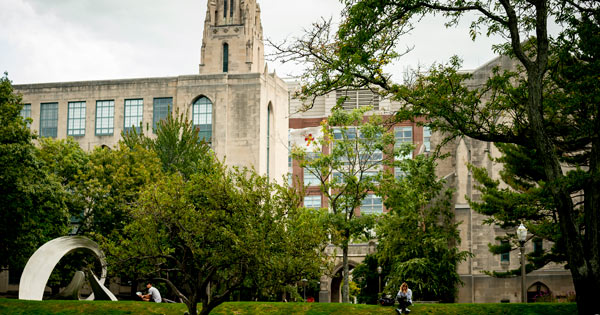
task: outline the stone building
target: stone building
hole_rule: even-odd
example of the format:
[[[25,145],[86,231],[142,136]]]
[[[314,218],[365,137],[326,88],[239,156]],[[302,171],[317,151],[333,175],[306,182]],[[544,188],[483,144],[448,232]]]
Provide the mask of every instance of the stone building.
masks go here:
[[[170,77],[30,84],[15,85],[16,91],[22,93],[25,105],[23,115],[34,119],[30,127],[44,137],[65,138],[72,135],[86,151],[98,146],[116,147],[121,133],[138,127],[152,136],[154,126],[172,110],[187,114],[199,131],[200,136],[209,142],[219,158],[225,158],[228,165],[255,167],[257,171],[279,181],[286,173],[292,178],[299,178],[308,188],[304,203],[308,207],[327,207],[326,201],[309,175],[288,154],[288,148],[293,144],[304,145],[307,136],[318,137],[321,123],[341,96],[348,96],[344,106],[349,109],[372,104],[374,115],[391,115],[397,107],[388,99],[382,99],[368,89],[339,91],[317,98],[311,110],[300,112],[301,102],[290,97],[299,84],[291,79],[286,82],[267,70],[264,59],[264,49],[260,10],[256,0],[208,0],[198,74]],[[493,163],[488,157],[500,155],[493,144],[465,138],[449,144],[444,148],[451,156],[439,163],[437,174],[456,190],[454,198],[456,218],[460,223],[461,249],[471,251],[475,256],[459,266],[458,270],[465,285],[459,291],[458,302],[520,302],[520,278],[495,279],[483,274],[484,270],[505,271],[519,266],[518,249],[497,257],[489,253],[487,244],[496,242],[495,237],[506,232],[496,227],[482,224],[486,218],[470,209],[465,196],[478,200],[479,196],[466,164],[471,163],[480,167],[485,166],[495,178],[502,167]],[[570,274],[562,265],[550,265],[527,276],[527,285],[530,291],[548,290],[558,296],[574,290]],[[425,154],[440,143],[441,136],[411,122],[402,122],[393,127],[397,142],[410,142],[416,147],[412,155]],[[323,276],[320,285],[319,302],[340,302],[340,280],[341,258],[336,256],[337,264],[333,277]],[[509,69],[514,64],[506,58],[497,58],[474,71],[473,85],[482,84],[496,64]],[[363,261],[366,255],[375,251],[375,242],[351,245],[349,258],[352,268]],[[358,211],[377,213],[386,212],[380,197],[373,194],[367,197]],[[17,290],[18,278],[3,271],[0,275],[0,294]],[[326,249],[330,255],[338,255],[334,247]],[[549,244],[537,243],[537,247],[548,248]],[[527,246],[527,251],[534,250],[532,244]]]
[[[170,77],[14,85],[16,92],[22,93],[25,114],[33,119],[31,126],[40,136],[58,138],[74,137],[85,150],[90,150],[97,146],[115,147],[122,133],[131,128],[141,128],[146,134],[152,134],[152,128],[172,110],[185,113],[199,131],[200,136],[209,142],[219,158],[226,158],[228,165],[255,167],[258,171],[278,180],[288,172],[284,159],[273,158],[287,155],[288,96],[286,83],[265,67],[259,4],[254,0],[236,0],[209,1],[206,16],[199,74]]]

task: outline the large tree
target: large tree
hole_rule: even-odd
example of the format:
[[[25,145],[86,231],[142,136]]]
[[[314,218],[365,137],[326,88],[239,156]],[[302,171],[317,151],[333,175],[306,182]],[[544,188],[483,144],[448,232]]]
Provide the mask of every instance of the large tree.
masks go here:
[[[212,172],[193,174],[188,181],[179,173],[164,176],[151,186],[147,186],[132,213],[134,219],[126,228],[122,239],[108,244],[107,248],[117,264],[130,264],[137,261],[138,272],[167,283],[170,287],[187,306],[190,314],[198,314],[197,302],[203,303],[199,314],[207,314],[218,305],[229,299],[232,292],[252,283],[259,283],[262,288],[280,285],[280,280],[269,273],[273,270],[284,278],[292,274],[295,282],[304,277],[317,275],[324,255],[316,248],[325,243],[326,235],[317,215],[303,212],[289,197],[294,196],[288,189],[269,182],[269,178],[248,170],[228,169],[222,164],[215,161]]]
[[[0,266],[9,266],[15,268],[23,267],[30,255],[42,244],[56,237],[66,235],[69,219],[66,203],[66,193],[57,177],[46,172],[45,162],[36,155],[38,151],[32,141],[38,137],[30,131],[25,118],[20,117],[20,111],[23,107],[20,96],[15,94],[10,81],[5,74],[0,80],[0,166],[0,202],[2,206],[0,213]]]
[[[348,247],[351,242],[363,236],[370,238],[370,231],[374,225],[374,217],[365,213],[357,216],[357,212],[366,196],[375,190],[377,185],[376,180],[381,177],[384,165],[389,158],[393,159],[394,153],[393,136],[382,123],[380,117],[374,116],[367,120],[363,117],[370,108],[366,107],[349,112],[340,108],[334,109],[322,126],[323,135],[314,141],[308,150],[297,146],[292,151],[293,158],[299,161],[300,165],[319,180],[320,189],[327,199],[330,211],[329,225],[332,235],[332,242],[342,248],[343,277],[342,302],[349,303],[349,276]],[[327,148],[328,152],[323,152],[322,148]]]
[[[452,190],[445,186],[445,181],[435,177],[436,164],[433,156],[420,155],[412,159],[408,159],[398,162],[403,171],[403,176],[398,178],[389,173],[380,184],[379,192],[386,197],[385,204],[390,211],[379,221],[377,232],[379,240],[377,256],[381,265],[388,266],[389,274],[386,279],[387,284],[386,289],[390,292],[397,292],[404,281],[414,290],[415,298],[423,300],[440,300],[444,302],[453,302],[458,291],[457,286],[462,283],[457,271],[458,264],[466,259],[470,253],[457,249],[460,240],[452,206]]]
[[[498,0],[494,1],[452,0],[416,0],[412,1],[376,0],[346,0],[343,20],[337,33],[330,32],[328,23],[317,24],[304,38],[288,47],[280,47],[283,54],[290,59],[307,61],[311,64],[306,74],[314,79],[301,89],[307,95],[320,95],[343,86],[375,86],[408,104],[397,114],[401,119],[424,115],[432,121],[431,126],[445,132],[451,137],[465,136],[484,141],[515,144],[536,150],[547,186],[551,193],[577,295],[580,314],[599,313],[600,306],[593,299],[600,290],[600,154],[600,121],[598,117],[598,98],[597,72],[599,51],[597,42],[600,4],[595,1],[571,0]],[[383,68],[399,55],[394,50],[404,27],[418,26],[419,18],[427,14],[439,14],[446,17],[449,25],[456,24],[468,11],[478,14],[471,24],[470,35],[475,39],[483,29],[487,34],[500,34],[508,41],[496,47],[498,51],[514,58],[519,65],[517,74],[497,71],[483,88],[467,88],[464,83],[471,75],[458,72],[459,62],[453,62],[448,66],[434,67],[405,86],[394,84]],[[567,26],[555,42],[548,33],[548,23],[553,19]],[[571,186],[569,174],[562,169],[569,164],[579,168],[579,185]],[[584,196],[584,204],[578,204],[571,196],[580,190]],[[578,156],[573,160],[567,160],[563,152]]]

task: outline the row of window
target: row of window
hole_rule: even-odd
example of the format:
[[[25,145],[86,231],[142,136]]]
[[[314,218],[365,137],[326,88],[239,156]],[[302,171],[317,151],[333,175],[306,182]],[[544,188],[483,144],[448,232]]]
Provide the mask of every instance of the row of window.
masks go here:
[[[361,214],[379,214],[383,213],[383,207],[382,198],[374,194],[368,194],[361,204],[360,209]],[[304,197],[304,207],[309,208],[316,209],[320,209],[322,206],[321,200],[321,195],[310,195]]]
[[[192,104],[192,121],[201,138],[210,143],[212,139],[212,103],[207,97],[200,97]],[[96,100],[95,135],[101,136],[114,135],[115,100]],[[86,101],[73,101],[68,103],[67,114],[67,135],[77,137],[86,136]],[[39,136],[57,138],[58,122],[58,102],[40,103],[40,121]],[[142,124],[144,104],[143,99],[125,99],[124,104],[124,133],[134,128],[139,132]],[[173,106],[173,99],[169,97],[153,98],[153,129],[155,129],[159,121],[167,117]],[[24,117],[31,117],[31,104],[24,104],[20,115]]]

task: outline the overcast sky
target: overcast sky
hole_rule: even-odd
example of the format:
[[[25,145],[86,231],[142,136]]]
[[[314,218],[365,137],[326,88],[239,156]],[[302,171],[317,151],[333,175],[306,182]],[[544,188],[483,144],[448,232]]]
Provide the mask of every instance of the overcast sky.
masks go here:
[[[7,71],[13,83],[31,83],[168,76],[198,73],[199,56],[207,0],[0,0],[0,72]],[[432,17],[422,21],[411,34],[402,39],[401,47],[414,47],[413,51],[399,60],[391,70],[399,80],[403,71],[419,64],[427,66],[434,62],[442,62],[456,54],[464,60],[464,69],[473,69],[495,57],[490,46],[500,40],[482,37],[473,43],[468,35],[468,21],[457,28],[444,29],[442,17]],[[277,41],[300,36],[303,30],[322,17],[338,19],[342,7],[338,0],[260,0],[264,37]],[[297,75],[301,72],[301,67],[296,65],[283,65],[270,61],[269,66],[271,72],[274,68],[281,77]]]

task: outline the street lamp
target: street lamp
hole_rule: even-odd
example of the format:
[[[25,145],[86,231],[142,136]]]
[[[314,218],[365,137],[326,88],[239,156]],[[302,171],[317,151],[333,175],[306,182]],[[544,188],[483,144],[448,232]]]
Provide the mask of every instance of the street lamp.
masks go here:
[[[522,296],[522,302],[527,304],[526,282],[526,278],[525,257],[524,246],[527,236],[527,230],[525,226],[521,223],[517,230],[517,235],[520,246],[521,260],[521,276],[522,284],[521,282],[522,290],[521,294]]]
[[[306,285],[308,280],[305,278],[301,279],[302,283],[303,281],[304,293],[304,300],[306,303]]]
[[[379,277],[379,288],[378,286],[379,290],[378,293],[381,293],[381,278],[382,268],[383,267],[379,266],[378,265],[377,270]]]

